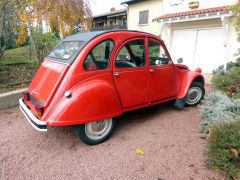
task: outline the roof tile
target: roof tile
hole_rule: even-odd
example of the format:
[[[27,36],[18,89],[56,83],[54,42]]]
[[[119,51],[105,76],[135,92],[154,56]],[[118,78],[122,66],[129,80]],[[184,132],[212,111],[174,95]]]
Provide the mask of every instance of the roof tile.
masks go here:
[[[166,19],[170,18],[179,17],[185,16],[196,15],[204,14],[208,13],[217,12],[229,11],[230,10],[230,6],[223,6],[219,7],[216,7],[212,8],[202,9],[190,11],[181,12],[177,13],[167,14],[164,15],[156,18],[154,20]]]

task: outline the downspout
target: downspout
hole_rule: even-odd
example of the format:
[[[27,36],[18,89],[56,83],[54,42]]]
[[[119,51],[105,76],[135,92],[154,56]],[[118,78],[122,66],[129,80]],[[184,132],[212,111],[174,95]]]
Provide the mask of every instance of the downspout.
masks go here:
[[[229,26],[229,22],[230,18],[225,16],[222,16],[221,19],[223,29],[224,33],[224,40],[223,44],[225,48],[226,60],[224,66],[224,70],[226,73],[227,69],[227,65],[229,61],[228,57],[229,55],[228,39]]]

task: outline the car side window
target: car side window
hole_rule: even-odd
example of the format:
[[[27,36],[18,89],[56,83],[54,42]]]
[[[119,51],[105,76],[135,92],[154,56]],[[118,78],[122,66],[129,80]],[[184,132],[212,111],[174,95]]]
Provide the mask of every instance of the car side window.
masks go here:
[[[109,63],[111,54],[114,47],[114,42],[111,40],[105,40],[97,45],[91,50],[83,64],[84,68],[86,71],[90,71],[103,70],[108,68],[109,67]]]
[[[145,54],[145,48],[144,44],[145,44],[144,40],[134,40],[130,42],[129,42],[122,47],[118,54],[115,62],[115,66],[118,68],[131,68],[140,67],[144,67],[146,63]]]
[[[162,45],[158,42],[157,41],[149,40],[149,51],[150,65],[152,66],[156,66],[160,65],[169,64],[170,60],[165,50]]]

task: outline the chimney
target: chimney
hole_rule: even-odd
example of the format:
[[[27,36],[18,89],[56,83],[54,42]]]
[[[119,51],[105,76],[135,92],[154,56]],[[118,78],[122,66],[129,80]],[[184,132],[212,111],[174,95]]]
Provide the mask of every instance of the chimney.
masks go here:
[[[116,11],[116,9],[117,8],[113,7],[109,10],[112,12],[112,11]]]

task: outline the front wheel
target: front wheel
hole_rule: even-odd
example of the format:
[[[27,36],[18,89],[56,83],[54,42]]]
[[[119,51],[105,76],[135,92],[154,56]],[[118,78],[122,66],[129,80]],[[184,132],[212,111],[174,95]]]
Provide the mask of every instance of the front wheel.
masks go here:
[[[191,86],[188,91],[186,98],[186,104],[191,107],[194,106],[195,106],[200,103],[200,102],[203,98],[205,94],[205,90],[203,85],[199,82],[193,82]]]
[[[85,143],[89,145],[96,145],[101,143],[108,139],[111,135],[116,125],[116,121],[112,119],[106,119],[106,120],[95,122],[90,123],[82,125],[76,127],[76,132],[80,139]]]

